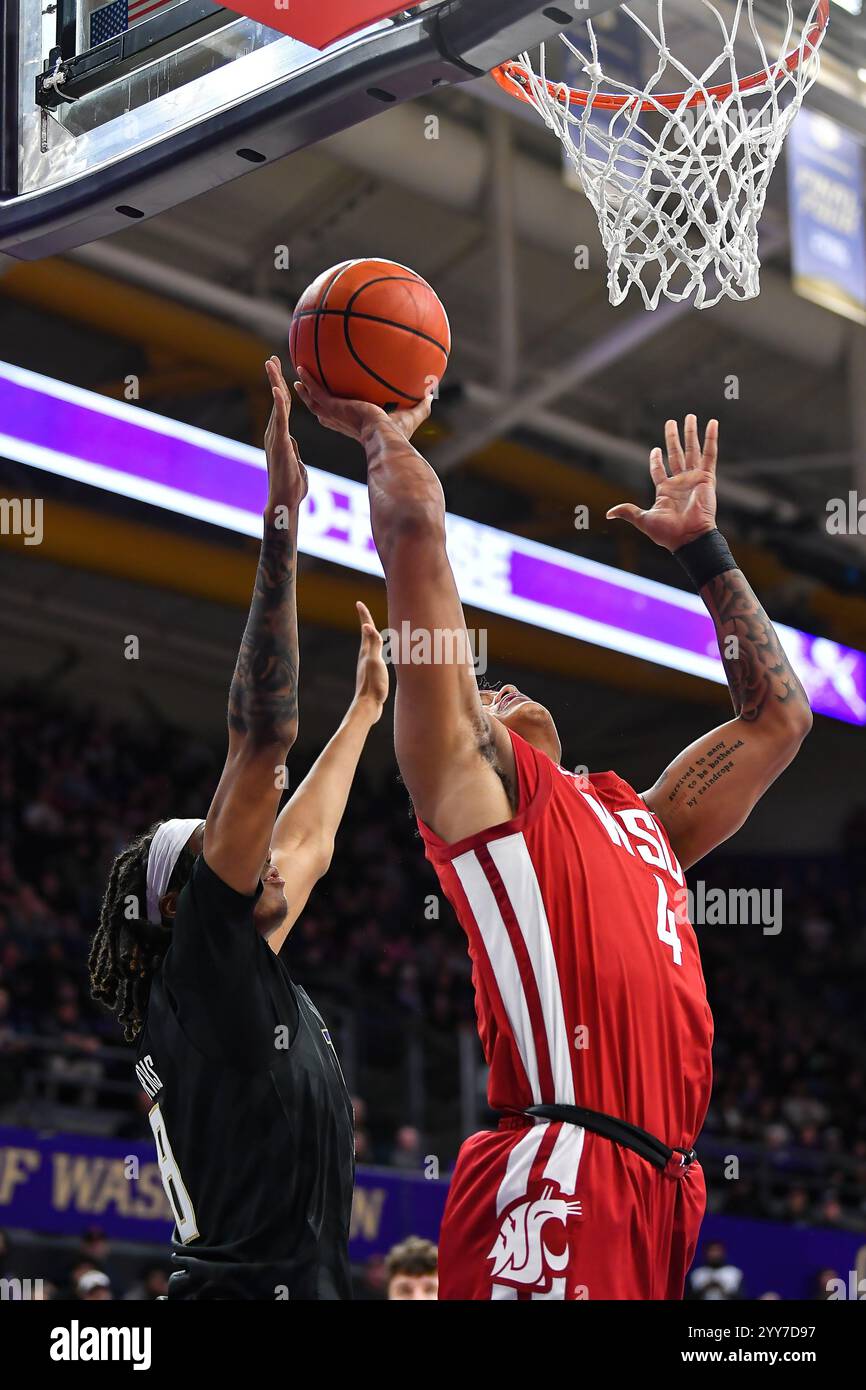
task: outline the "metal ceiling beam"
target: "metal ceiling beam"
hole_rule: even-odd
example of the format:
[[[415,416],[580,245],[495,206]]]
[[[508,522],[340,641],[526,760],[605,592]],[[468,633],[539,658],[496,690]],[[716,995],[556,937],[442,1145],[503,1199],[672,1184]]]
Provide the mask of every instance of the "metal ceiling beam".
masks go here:
[[[542,409],[527,410],[521,421],[525,426],[552,440],[625,466],[645,480],[648,475],[649,444],[628,440],[600,429]],[[724,475],[719,477],[718,487],[720,498],[744,512],[769,518],[783,525],[790,525],[800,517],[800,510],[794,503],[763,488],[730,478],[726,469]],[[467,399],[482,409],[492,412],[502,405],[497,392],[471,383],[465,389]],[[434,453],[432,461],[438,468],[437,457]]]
[[[640,349],[678,320],[696,312],[691,301],[664,301],[653,313],[638,311],[622,321],[616,329],[582,349],[559,369],[547,373],[535,388],[512,400],[503,400],[490,411],[490,420],[454,440],[437,452],[434,462],[438,473],[443,476],[457,467],[473,454],[486,447],[518,426],[534,411],[542,409],[563,395]],[[758,504],[763,511],[773,500],[760,488],[750,489],[751,499],[746,503],[746,493],[741,493],[742,503],[752,509]],[[777,233],[769,239],[768,255],[779,249],[780,239]],[[736,489],[726,494],[734,502]]]
[[[287,344],[291,318],[291,309],[270,298],[265,299],[227,288],[211,280],[174,268],[166,263],[128,251],[114,242],[100,241],[68,253],[67,259],[199,309],[211,317],[221,316],[272,343]]]
[[[852,332],[848,358],[849,405],[853,454],[851,477],[851,485],[860,501],[866,498],[866,329],[855,327]],[[859,534],[851,538],[861,551],[866,551],[866,536]]]
[[[371,131],[356,128],[331,137],[316,148],[319,157],[331,157],[399,185],[419,197],[476,217],[483,214],[483,195],[487,177],[488,155],[486,141],[473,126],[439,112],[439,140],[423,141],[423,118],[417,106],[405,106],[380,115]],[[744,304],[724,300],[710,312],[714,323],[811,367],[836,368],[844,356],[847,325],[841,318],[793,294],[788,277],[764,266],[761,298]],[[557,167],[519,151],[514,158],[514,180],[521,193],[515,204],[515,225],[518,236],[527,243],[562,257],[564,266],[573,266],[575,245],[589,245],[601,255],[598,222],[588,201],[566,186]],[[762,258],[768,259],[766,226],[761,243]],[[477,83],[472,91],[480,91],[485,83]]]
[[[272,334],[260,337],[249,331],[251,312],[246,319],[246,330],[229,321],[220,323],[212,314],[220,299],[218,288],[214,286],[209,315],[188,304],[205,305],[201,294],[207,282],[194,280],[199,295],[169,297],[171,275],[159,262],[139,262],[137,276],[120,274],[120,256],[127,270],[131,270],[127,253],[101,246],[99,259],[84,265],[57,258],[38,263],[20,262],[0,280],[0,296],[14,297],[51,315],[64,315],[102,333],[172,355],[178,361],[205,364],[219,374],[220,381],[231,380],[264,391],[264,361],[278,339]],[[100,274],[89,266],[99,264]],[[98,248],[88,248],[88,256]],[[161,293],[152,293],[159,285]]]
[[[491,412],[488,421],[437,450],[434,462],[437,472],[442,476],[455,469],[468,458],[521,424],[530,415],[637,350],[670,325],[692,312],[692,305],[685,301],[677,303],[668,301],[652,314],[641,312],[633,314],[611,333],[585,347],[559,368],[546,374],[535,388],[508,401],[502,398]]]
[[[517,245],[515,222],[515,200],[514,157],[511,121],[504,112],[491,108],[486,114],[486,124],[491,154],[489,199],[494,271],[496,330],[491,339],[493,377],[504,396],[511,391],[517,380],[519,365],[519,323]]]
[[[808,472],[822,472],[835,468],[851,468],[855,455],[850,451],[832,453],[789,456],[777,458],[758,458],[738,461],[727,466],[726,470],[729,474],[753,477],[757,475],[785,474]]]

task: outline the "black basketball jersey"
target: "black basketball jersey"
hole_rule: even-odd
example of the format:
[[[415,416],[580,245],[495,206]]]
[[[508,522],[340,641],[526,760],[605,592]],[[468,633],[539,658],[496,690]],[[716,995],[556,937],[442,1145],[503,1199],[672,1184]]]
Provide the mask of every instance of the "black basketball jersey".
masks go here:
[[[136,1074],[154,1102],[150,1115],[163,1180],[175,1220],[169,1298],[276,1299],[346,1299],[351,1297],[348,1241],[354,1174],[353,1116],[344,1078],[325,1023],[304,991],[292,982],[287,968],[257,933],[252,917],[258,896],[245,897],[223,884],[200,856],[179,898],[170,947],[152,982],[146,1022],[140,1037]]]

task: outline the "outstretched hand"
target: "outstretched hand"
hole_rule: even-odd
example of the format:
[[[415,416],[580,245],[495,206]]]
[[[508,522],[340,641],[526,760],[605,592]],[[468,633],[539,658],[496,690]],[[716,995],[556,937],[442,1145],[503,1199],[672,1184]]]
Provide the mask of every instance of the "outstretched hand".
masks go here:
[[[627,521],[657,544],[673,552],[716,526],[716,474],[719,428],[717,419],[709,422],[702,447],[700,440],[696,415],[686,417],[683,448],[677,421],[669,420],[666,427],[667,468],[662,448],[655,448],[650,455],[650,474],[656,489],[655,503],[646,511],[633,504],[621,504],[608,511],[607,518]]]
[[[376,627],[369,611],[363,603],[358,600],[356,607],[361,625],[361,643],[357,665],[355,701],[367,701],[374,713],[374,723],[378,720],[389,693],[389,675],[387,665],[382,655],[383,639]]]
[[[264,443],[268,470],[270,507],[282,505],[294,511],[299,507],[307,493],[308,481],[306,470],[301,460],[297,444],[290,432],[291,394],[285,381],[279,359],[273,355],[264,365],[273,396],[273,408],[266,431]]]
[[[435,378],[429,378],[425,398],[414,406],[388,413],[378,406],[366,402],[349,400],[332,396],[304,368],[298,368],[299,379],[295,384],[295,389],[300,398],[322,425],[363,443],[378,427],[389,424],[400,431],[408,441],[429,416],[437,384]]]

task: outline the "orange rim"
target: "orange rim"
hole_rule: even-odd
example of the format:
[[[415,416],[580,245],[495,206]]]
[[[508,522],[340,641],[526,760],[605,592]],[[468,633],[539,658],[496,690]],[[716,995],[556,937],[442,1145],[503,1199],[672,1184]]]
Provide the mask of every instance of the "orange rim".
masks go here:
[[[795,71],[800,65],[804,50],[816,51],[820,46],[830,20],[830,0],[820,0],[815,21],[805,40],[786,57],[779,66],[779,73]],[[526,79],[525,69],[518,63],[512,61],[500,65],[492,70],[491,75],[508,94],[530,105],[534,104],[525,87]],[[546,80],[544,85],[553,99],[569,105],[587,107],[590,101],[590,92]],[[617,111],[636,103],[636,97],[609,93],[597,93],[592,102],[593,109]],[[681,106],[685,92],[658,95],[643,101],[640,110],[651,112],[661,107],[675,111]],[[695,94],[686,105],[686,109],[705,104],[708,97],[724,101],[733,92],[733,84],[729,83]],[[741,80],[737,89],[743,93],[757,88],[772,79],[772,69],[766,69]],[[562,97],[567,91],[568,97],[567,104]]]

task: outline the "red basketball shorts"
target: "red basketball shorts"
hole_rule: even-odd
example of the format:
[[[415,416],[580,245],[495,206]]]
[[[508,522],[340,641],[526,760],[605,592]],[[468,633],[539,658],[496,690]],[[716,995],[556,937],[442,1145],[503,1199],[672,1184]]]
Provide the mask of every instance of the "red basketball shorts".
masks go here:
[[[541,1299],[568,1300],[676,1300],[682,1298],[686,1275],[693,1258],[706,1202],[704,1176],[696,1161],[679,1177],[669,1176],[629,1149],[570,1124],[542,1123],[476,1134],[462,1145],[449,1191],[439,1243],[440,1300]]]

